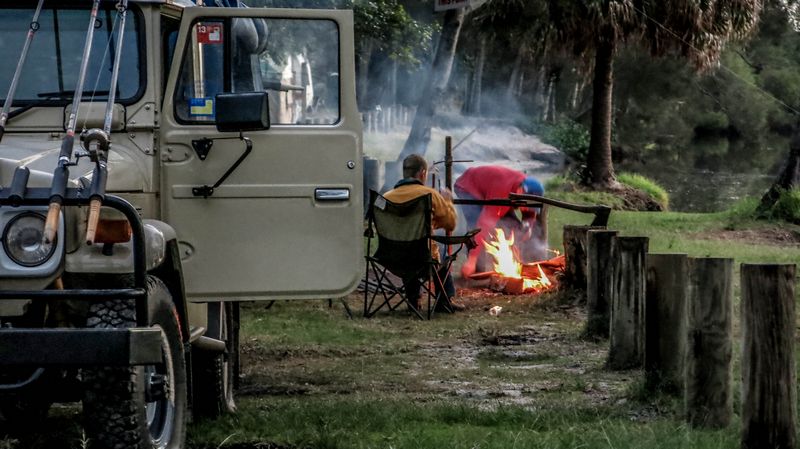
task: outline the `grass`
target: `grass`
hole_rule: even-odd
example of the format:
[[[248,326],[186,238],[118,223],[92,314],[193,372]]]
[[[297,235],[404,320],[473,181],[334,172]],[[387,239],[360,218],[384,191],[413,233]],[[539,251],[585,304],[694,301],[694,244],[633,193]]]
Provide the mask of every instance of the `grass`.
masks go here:
[[[279,301],[267,310],[265,303],[245,303],[242,312],[242,384],[238,399],[239,413],[212,421],[203,420],[190,423],[187,449],[304,448],[396,448],[492,448],[690,448],[705,449],[739,447],[740,430],[740,338],[737,312],[735,318],[733,389],[736,415],[728,428],[714,431],[689,428],[683,421],[682,398],[644,391],[641,371],[608,371],[604,367],[609,342],[584,340],[585,310],[563,303],[560,295],[525,296],[501,296],[488,292],[471,294],[461,291],[467,310],[454,315],[439,315],[431,321],[418,321],[405,312],[379,313],[374,319],[347,319],[341,305],[334,300],[332,308],[326,301]],[[651,252],[684,252],[694,256],[733,257],[738,268],[741,262],[795,262],[800,259],[800,246],[768,244],[761,240],[730,237],[731,233],[771,233],[777,230],[800,233],[798,226],[752,220],[748,201],[725,213],[693,214],[670,212],[611,212],[609,227],[625,235],[648,235]],[[75,409],[56,407],[43,429],[63,429],[49,444],[28,441],[0,440],[0,449],[59,447],[78,448],[83,447]],[[563,224],[589,224],[592,216],[550,208],[548,220],[551,247],[560,247]],[[345,298],[357,314],[362,296],[355,293]],[[488,309],[496,304],[504,308],[499,316],[489,316]]]
[[[580,308],[562,305],[557,295],[510,297],[487,294],[463,297],[468,309],[460,314],[439,316],[427,323],[400,312],[380,314],[372,319],[345,319],[341,306],[328,307],[326,302],[279,302],[268,310],[258,303],[243,308],[243,388],[238,415],[191,424],[189,448],[250,447],[270,443],[270,447],[325,448],[726,448],[739,446],[739,415],[728,428],[714,431],[689,428],[682,419],[682,399],[645,391],[641,371],[610,372],[604,368],[608,341],[585,341],[581,336],[586,313]],[[612,212],[608,226],[624,235],[648,235],[651,252],[685,252],[692,256],[733,257],[737,267],[743,262],[794,262],[800,259],[800,247],[767,244],[760,240],[728,238],[728,232],[800,231],[800,226],[753,221],[749,200],[726,212],[714,214],[692,214],[671,212]],[[590,223],[592,216],[555,209],[549,210],[550,246],[560,247],[562,225]],[[737,323],[734,359],[734,403],[739,410],[740,348]],[[504,310],[498,317],[489,316],[487,309],[500,304]],[[358,311],[360,296],[352,295],[346,299]]]
[[[664,210],[669,210],[669,196],[665,189],[656,183],[656,182],[638,174],[622,172],[618,174],[617,178],[620,183],[644,192],[646,193],[657,202],[662,205]]]

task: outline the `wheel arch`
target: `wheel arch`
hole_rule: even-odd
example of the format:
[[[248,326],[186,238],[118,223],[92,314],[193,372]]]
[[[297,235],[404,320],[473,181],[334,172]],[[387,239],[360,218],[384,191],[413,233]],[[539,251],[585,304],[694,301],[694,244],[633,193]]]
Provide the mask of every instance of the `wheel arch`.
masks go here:
[[[150,274],[157,277],[163,281],[170,293],[174,302],[179,316],[181,333],[184,343],[188,343],[190,335],[190,329],[183,274],[177,236],[177,234],[171,226],[163,222],[155,220],[145,220],[146,224],[153,226],[159,230],[165,237],[164,257],[160,264],[149,270]]]

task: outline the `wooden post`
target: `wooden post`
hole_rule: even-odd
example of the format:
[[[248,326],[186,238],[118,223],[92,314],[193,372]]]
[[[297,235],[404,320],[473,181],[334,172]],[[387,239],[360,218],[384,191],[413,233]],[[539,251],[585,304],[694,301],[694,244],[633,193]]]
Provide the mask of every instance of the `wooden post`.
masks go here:
[[[563,231],[563,240],[565,259],[564,282],[570,288],[585,292],[586,288],[586,258],[587,234],[589,230],[602,230],[607,229],[603,226],[585,226],[565,225]]]
[[[688,258],[686,254],[648,254],[647,259],[645,319],[645,353],[644,366],[646,386],[651,391],[658,389],[668,393],[678,394],[682,393],[685,375],[685,364],[687,337],[688,317],[686,298],[688,278]]]
[[[609,338],[609,304],[613,295],[615,272],[615,265],[617,256],[616,241],[617,231],[603,230],[589,230],[587,236],[587,321],[584,336],[592,338]]]
[[[796,444],[795,422],[796,418],[796,385],[794,340],[796,323],[795,310],[795,264],[773,265],[753,265],[743,264],[741,268],[741,315],[743,346],[742,353],[742,449],[794,449]]]
[[[687,300],[689,311],[689,321],[687,347],[685,397],[686,419],[691,426],[701,428],[723,428],[729,425],[733,413],[731,387],[732,374],[731,370],[732,348],[733,258],[689,258],[689,278]]]
[[[611,299],[610,332],[610,344],[607,365],[609,369],[619,370],[637,368],[642,367],[645,336],[645,279],[646,257],[649,241],[648,237],[617,237],[617,256],[613,294]]]
[[[451,136],[446,136],[445,141],[445,185],[447,189],[452,191],[452,170],[453,162],[452,149],[453,149]]]

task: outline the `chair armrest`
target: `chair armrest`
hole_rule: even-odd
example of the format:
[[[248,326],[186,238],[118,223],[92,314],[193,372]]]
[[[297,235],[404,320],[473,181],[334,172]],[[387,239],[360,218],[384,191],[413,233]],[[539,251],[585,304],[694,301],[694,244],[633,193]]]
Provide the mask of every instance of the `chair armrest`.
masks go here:
[[[480,232],[480,228],[476,228],[467,232],[467,233],[463,235],[453,236],[439,236],[437,235],[431,236],[431,239],[439,243],[447,245],[458,245],[465,244],[469,249],[473,248],[477,246],[474,240],[474,236]]]

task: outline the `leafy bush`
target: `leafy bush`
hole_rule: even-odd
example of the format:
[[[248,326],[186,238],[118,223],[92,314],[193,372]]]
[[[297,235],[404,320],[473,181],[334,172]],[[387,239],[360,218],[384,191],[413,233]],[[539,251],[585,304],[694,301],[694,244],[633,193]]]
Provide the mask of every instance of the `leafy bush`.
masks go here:
[[[647,178],[641,175],[629,173],[619,173],[617,179],[619,182],[632,188],[642,191],[646,193],[662,206],[664,210],[668,210],[669,202],[669,196],[665,189],[659,185],[654,181]]]
[[[551,126],[544,128],[542,137],[545,142],[558,148],[577,163],[579,165],[585,165],[589,149],[590,139],[590,132],[582,125],[572,120],[564,119]]]
[[[800,223],[800,189],[783,190],[772,209],[772,214],[773,218],[782,219],[794,223]]]

